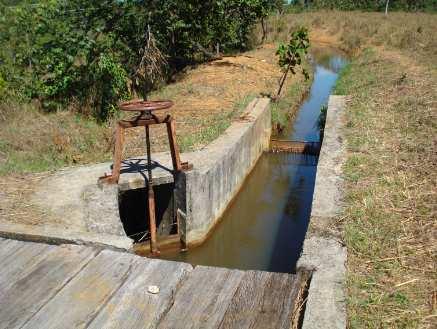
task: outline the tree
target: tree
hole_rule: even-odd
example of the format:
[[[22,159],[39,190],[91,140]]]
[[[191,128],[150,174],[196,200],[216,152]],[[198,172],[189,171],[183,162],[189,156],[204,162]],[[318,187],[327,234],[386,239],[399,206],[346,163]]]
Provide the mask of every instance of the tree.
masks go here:
[[[292,33],[289,43],[286,45],[282,43],[279,46],[276,53],[279,57],[278,62],[279,65],[283,71],[283,74],[280,80],[279,84],[279,88],[277,94],[275,98],[278,99],[279,98],[285,81],[289,72],[296,75],[296,67],[302,66],[302,61],[307,53],[310,45],[307,28],[302,27]],[[308,72],[302,68],[302,72],[305,77],[305,80],[309,78]]]

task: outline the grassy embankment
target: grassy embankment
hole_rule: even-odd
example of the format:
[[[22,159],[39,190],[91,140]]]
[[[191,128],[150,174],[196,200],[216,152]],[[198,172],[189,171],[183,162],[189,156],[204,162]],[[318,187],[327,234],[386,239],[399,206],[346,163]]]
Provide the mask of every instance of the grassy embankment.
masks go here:
[[[270,23],[271,39],[286,32],[294,26],[303,24],[311,27],[313,39],[337,45],[353,55],[352,62],[342,73],[335,92],[352,96],[347,106],[345,135],[347,144],[347,161],[344,167],[346,185],[345,208],[344,214],[338,218],[337,226],[341,231],[348,249],[348,322],[350,328],[435,328],[437,324],[436,220],[437,150],[436,132],[437,118],[437,34],[437,15],[425,14],[390,13],[387,19],[380,13],[314,12],[275,18]]]

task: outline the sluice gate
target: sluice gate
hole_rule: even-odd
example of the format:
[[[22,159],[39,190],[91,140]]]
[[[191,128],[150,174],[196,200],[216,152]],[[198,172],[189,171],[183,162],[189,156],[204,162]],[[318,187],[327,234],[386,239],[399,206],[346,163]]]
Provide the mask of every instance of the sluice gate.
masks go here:
[[[270,151],[275,153],[282,152],[300,154],[308,155],[317,156],[319,155],[321,146],[321,142],[297,141],[290,140],[286,140],[272,139],[270,146]]]

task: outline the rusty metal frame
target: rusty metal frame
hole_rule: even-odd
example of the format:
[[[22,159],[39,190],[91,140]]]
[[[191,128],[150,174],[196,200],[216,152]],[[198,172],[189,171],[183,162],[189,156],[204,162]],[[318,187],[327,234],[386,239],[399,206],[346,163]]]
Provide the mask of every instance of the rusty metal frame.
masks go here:
[[[157,124],[165,124],[166,126],[172,160],[173,170],[176,177],[180,171],[192,169],[191,165],[187,163],[181,163],[179,149],[176,138],[175,122],[170,113],[160,117],[152,112],[167,109],[174,104],[170,101],[151,101],[135,100],[119,104],[121,110],[126,111],[139,112],[138,114],[128,119],[118,121],[115,134],[114,161],[111,175],[106,175],[99,178],[99,183],[115,184],[119,181],[122,159],[122,155],[125,129],[143,126],[145,127],[146,137],[147,164],[148,180],[148,211],[150,234],[150,248],[152,256],[157,256],[159,253],[157,242],[157,232],[155,210],[155,198],[153,188],[153,181],[151,165],[150,126]],[[180,233],[178,226],[178,235]]]

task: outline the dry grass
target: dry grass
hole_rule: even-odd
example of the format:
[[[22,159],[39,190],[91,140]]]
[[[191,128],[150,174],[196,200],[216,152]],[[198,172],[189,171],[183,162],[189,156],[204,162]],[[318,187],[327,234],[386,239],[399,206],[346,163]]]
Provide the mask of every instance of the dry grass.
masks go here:
[[[349,324],[351,328],[434,328],[437,323],[436,306],[437,282],[436,268],[437,230],[436,211],[437,155],[436,124],[437,120],[436,105],[437,76],[401,53],[376,50],[368,50],[358,57],[344,73],[336,92],[352,95],[347,112],[346,134],[349,154],[344,170],[347,181],[346,211],[341,220],[345,240],[348,247],[349,295],[348,300]]]
[[[31,104],[20,105],[3,103],[0,108],[0,176],[11,173],[36,172],[51,170],[67,165],[86,162],[97,162],[107,160],[110,156],[112,135],[108,125],[99,125],[94,120],[82,117],[70,112],[62,112],[46,114],[40,112]]]
[[[275,44],[267,44],[252,51],[236,56],[227,57],[190,69],[183,73],[178,81],[153,94],[151,98],[168,98],[176,101],[172,112],[176,119],[179,143],[184,151],[201,148],[216,138],[223,132],[245,107],[251,99],[261,94],[274,94],[281,74],[275,54],[276,48]],[[166,149],[165,138],[165,130],[159,128],[152,132],[157,138],[153,141],[154,150]],[[132,149],[126,153],[135,154],[143,149],[143,135],[135,133],[130,140]],[[298,75],[287,81],[286,88],[303,83],[303,75]],[[294,101],[298,100],[301,95],[296,95]]]
[[[306,12],[298,14],[289,14],[281,16],[272,16],[268,23],[268,42],[285,39],[297,26],[307,26],[311,32],[311,38],[312,42],[335,44],[342,49],[351,53],[355,53],[368,46],[383,46],[408,52],[411,57],[425,53],[431,56],[425,60],[431,65],[436,66],[437,50],[437,14],[394,12],[385,17],[383,13],[327,11],[318,11],[316,12]]]

